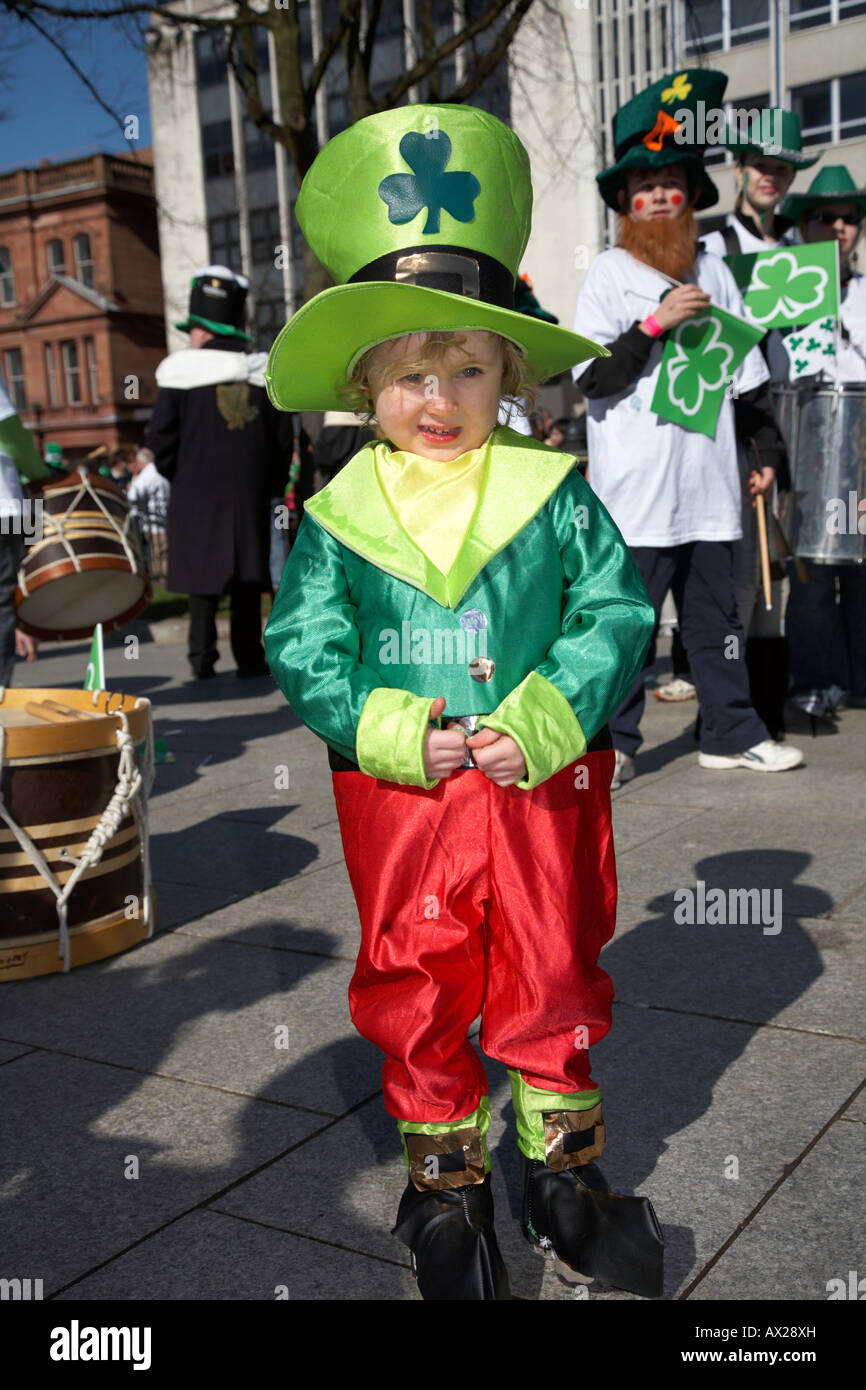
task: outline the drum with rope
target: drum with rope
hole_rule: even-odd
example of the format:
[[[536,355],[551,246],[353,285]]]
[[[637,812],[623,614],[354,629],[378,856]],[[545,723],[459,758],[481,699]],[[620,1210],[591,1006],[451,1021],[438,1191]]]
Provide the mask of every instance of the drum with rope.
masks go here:
[[[118,953],[152,935],[153,907],[150,881],[147,800],[154,772],[149,700],[112,692],[25,688],[0,691],[0,980],[19,979],[60,971]]]
[[[19,572],[15,600],[17,624],[27,633],[43,640],[76,640],[90,637],[99,622],[107,632],[123,626],[144,610],[151,597],[151,585],[126,497],[112,481],[82,469],[67,477],[30,486],[41,506],[42,538],[28,548]]]

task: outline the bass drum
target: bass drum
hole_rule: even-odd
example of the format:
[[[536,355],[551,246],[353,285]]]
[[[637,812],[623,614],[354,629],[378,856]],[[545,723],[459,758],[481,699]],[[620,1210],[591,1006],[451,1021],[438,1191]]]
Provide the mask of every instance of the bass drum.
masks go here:
[[[151,598],[151,587],[136,530],[132,526],[129,505],[121,490],[110,480],[83,470],[60,479],[30,486],[42,508],[42,538],[27,549],[19,571],[15,602],[17,623],[26,633],[44,640],[74,640],[91,637],[95,626],[101,622],[107,632],[123,626],[141,613]]]
[[[866,558],[866,514],[858,511],[858,502],[866,497],[866,385],[858,383],[819,387],[802,383],[797,386],[773,386],[779,424],[788,448],[791,472],[791,489],[784,499],[781,521],[795,556],[825,564],[862,564]]]

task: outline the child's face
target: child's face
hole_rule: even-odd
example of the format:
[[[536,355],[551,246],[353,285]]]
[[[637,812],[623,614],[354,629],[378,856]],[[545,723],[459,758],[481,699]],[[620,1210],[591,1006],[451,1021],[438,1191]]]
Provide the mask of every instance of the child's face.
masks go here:
[[[503,366],[501,342],[497,336],[484,331],[465,332],[463,345],[448,346],[441,357],[425,362],[419,370],[408,370],[389,385],[381,386],[381,372],[394,363],[416,364],[421,338],[414,334],[379,346],[371,356],[370,375],[376,417],[384,434],[399,450],[446,462],[482,445],[496,426],[500,402]]]

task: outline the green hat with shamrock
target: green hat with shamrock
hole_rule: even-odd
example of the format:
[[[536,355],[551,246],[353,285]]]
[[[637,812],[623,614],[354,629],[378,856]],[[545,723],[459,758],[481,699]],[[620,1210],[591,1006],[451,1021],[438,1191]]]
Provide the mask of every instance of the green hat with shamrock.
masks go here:
[[[588,358],[608,355],[605,348],[565,329],[515,311],[515,280],[530,231],[532,195],[528,154],[516,136],[494,116],[468,105],[416,105],[401,107],[366,117],[332,139],[320,152],[303,181],[295,210],[309,244],[337,283],[306,303],[280,332],[271,350],[265,375],[270,399],[281,410],[346,409],[339,392],[364,352],[379,343],[420,331],[490,331],[510,340],[522,350],[530,373],[541,382]]]
[[[706,128],[706,113],[720,108],[727,81],[726,74],[710,69],[688,69],[664,77],[639,93],[615,112],[613,122],[615,163],[596,176],[603,200],[615,211],[620,211],[618,194],[625,187],[628,170],[657,170],[677,163],[684,168],[691,187],[697,189],[695,208],[702,211],[718,202],[718,192],[706,172],[703,162]]]
[[[754,113],[748,113],[752,118],[728,126],[725,136],[726,146],[741,159],[748,154],[759,154],[786,162],[798,169],[810,168],[821,157],[820,153],[810,157],[803,154],[801,131],[799,118],[796,113],[778,108],[765,108],[758,113],[759,119],[754,120]]]
[[[810,212],[832,203],[846,203],[854,205],[862,218],[866,213],[866,189],[858,188],[846,166],[826,166],[817,173],[806,194],[789,195],[782,210],[783,216],[796,223],[802,222]]]

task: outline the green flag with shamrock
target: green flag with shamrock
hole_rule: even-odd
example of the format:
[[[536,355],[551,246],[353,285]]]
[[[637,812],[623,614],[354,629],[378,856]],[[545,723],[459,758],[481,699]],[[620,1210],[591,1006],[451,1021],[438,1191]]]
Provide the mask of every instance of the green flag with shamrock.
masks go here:
[[[690,430],[714,437],[720,408],[726,392],[732,393],[733,375],[748,352],[763,336],[763,331],[724,310],[714,306],[669,330],[651,409],[663,418]]]
[[[826,241],[803,245],[793,245],[769,249],[763,252],[725,257],[743,295],[746,318],[766,331],[774,328],[789,329],[838,313],[839,290],[838,243]]]

